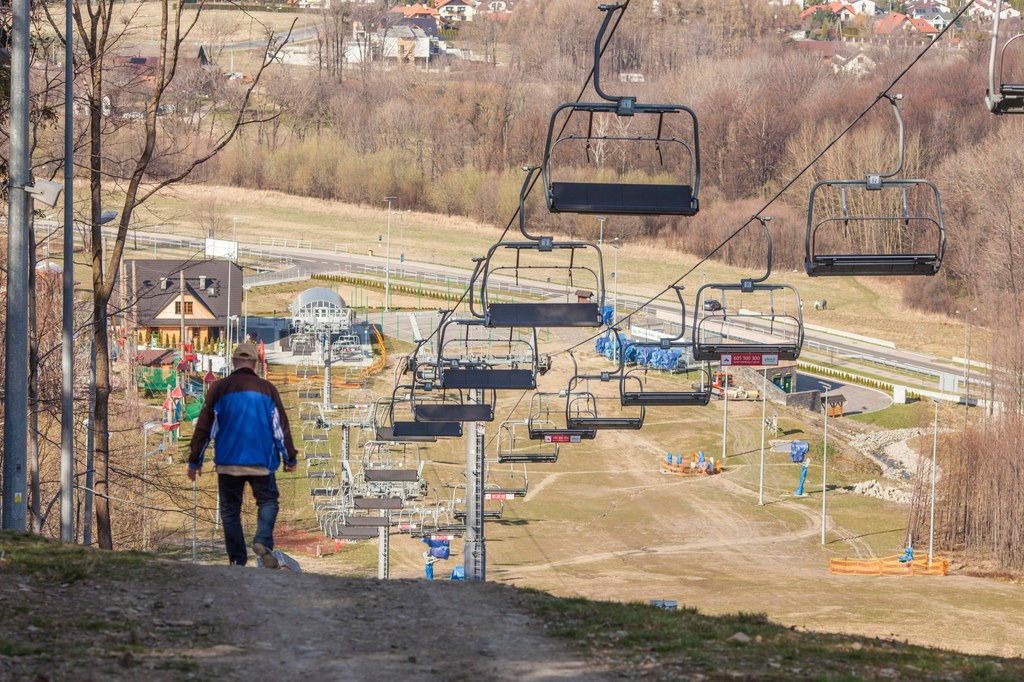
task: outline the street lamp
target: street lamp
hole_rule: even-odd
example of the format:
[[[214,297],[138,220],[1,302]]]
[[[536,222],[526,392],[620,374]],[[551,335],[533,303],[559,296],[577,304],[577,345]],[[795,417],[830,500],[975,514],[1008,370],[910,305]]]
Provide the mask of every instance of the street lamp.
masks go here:
[[[700,274],[702,275],[702,285],[706,284],[707,278],[706,272],[704,270],[700,270]]]
[[[824,405],[825,422],[824,427],[823,469],[822,506],[822,518],[821,541],[822,545],[826,544],[826,502],[827,480],[827,442],[828,428],[829,406],[828,397],[831,384],[826,382],[819,382],[820,385],[825,388]]]
[[[931,471],[930,517],[929,528],[929,536],[928,565],[931,566],[933,559],[935,507],[936,487],[937,451],[938,415],[938,400],[933,399],[934,405],[933,438],[933,447]]]
[[[388,207],[387,228],[386,263],[385,299],[383,308],[385,312],[389,312],[390,296],[390,238],[392,202],[398,198],[394,196],[387,196],[383,198],[387,203]]]
[[[596,216],[599,223],[599,239],[598,244],[599,246],[603,244],[603,234],[604,224],[607,219],[605,216]]]

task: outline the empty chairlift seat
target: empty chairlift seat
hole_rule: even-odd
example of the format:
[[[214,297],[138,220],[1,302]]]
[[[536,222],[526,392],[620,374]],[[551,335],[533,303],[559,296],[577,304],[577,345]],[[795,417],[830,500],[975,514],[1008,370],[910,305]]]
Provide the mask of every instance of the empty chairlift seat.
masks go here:
[[[505,241],[494,244],[478,264],[473,277],[479,284],[479,312],[472,296],[470,300],[470,312],[489,328],[535,327],[600,327],[603,323],[602,312],[605,296],[602,250],[594,243],[582,241],[556,241],[552,236],[536,236],[527,232],[525,199],[538,168],[530,168],[521,190],[519,218],[521,233],[526,241]],[[542,282],[566,293],[559,295],[562,300],[528,301],[498,301],[511,284],[517,284],[523,280]]]
[[[542,168],[547,206],[550,211],[589,214],[661,215],[691,216],[697,214],[700,171],[697,116],[689,107],[679,104],[640,104],[635,97],[605,94],[601,86],[600,58],[605,34],[610,22],[625,10],[626,5],[602,5],[598,8],[606,13],[595,40],[593,84],[600,101],[587,103],[575,102],[563,104],[554,111],[549,122]]]
[[[692,324],[694,361],[717,361],[726,364],[775,364],[780,360],[796,360],[801,351],[804,331],[800,297],[794,286],[782,284],[754,283],[748,281],[737,284],[706,284],[699,289]],[[714,299],[722,304],[716,309],[707,309],[703,304],[704,299]]]
[[[898,166],[888,173],[870,174],[858,179],[822,180],[812,187],[809,203],[805,252],[805,270],[809,276],[846,276],[857,275],[880,276],[933,275],[940,270],[946,243],[940,195],[936,186],[928,180],[896,177],[904,165],[904,128],[897,103],[900,95],[888,97],[899,128]]]

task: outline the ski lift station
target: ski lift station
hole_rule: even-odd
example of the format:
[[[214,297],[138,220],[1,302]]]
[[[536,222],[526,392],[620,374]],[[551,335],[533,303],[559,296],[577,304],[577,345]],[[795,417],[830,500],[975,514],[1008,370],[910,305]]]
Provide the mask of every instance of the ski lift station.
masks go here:
[[[352,318],[352,313],[339,294],[329,289],[321,287],[314,287],[303,291],[298,294],[289,308],[292,315],[292,325],[294,330],[299,331],[325,330],[337,332],[347,329],[351,326]]]

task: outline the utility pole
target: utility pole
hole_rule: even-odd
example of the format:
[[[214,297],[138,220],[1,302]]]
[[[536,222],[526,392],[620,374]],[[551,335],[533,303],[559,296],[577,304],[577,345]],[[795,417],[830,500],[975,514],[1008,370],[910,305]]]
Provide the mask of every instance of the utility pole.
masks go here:
[[[13,0],[10,102],[9,211],[7,291],[6,349],[4,417],[5,421],[2,502],[0,506],[0,527],[5,530],[25,531],[27,527],[26,481],[28,386],[28,251],[29,195],[25,188],[30,184],[29,134],[29,0]]]
[[[825,388],[824,405],[824,418],[825,416],[824,431],[823,464],[823,480],[822,497],[821,544],[826,545],[826,502],[827,480],[827,460],[829,404],[828,397],[831,384],[819,382]]]

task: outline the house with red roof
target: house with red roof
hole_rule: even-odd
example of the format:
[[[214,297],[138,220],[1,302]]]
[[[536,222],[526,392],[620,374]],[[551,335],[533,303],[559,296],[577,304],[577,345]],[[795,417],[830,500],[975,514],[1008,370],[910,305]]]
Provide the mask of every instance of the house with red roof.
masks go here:
[[[848,23],[853,21],[857,11],[851,5],[841,2],[832,2],[827,4],[818,4],[810,6],[801,13],[801,19],[807,19],[814,15],[817,11],[822,11],[839,17],[840,23]]]

